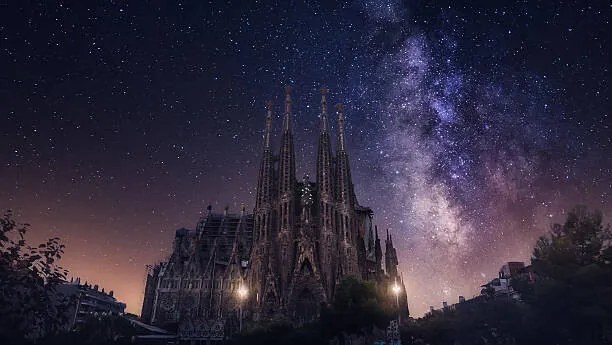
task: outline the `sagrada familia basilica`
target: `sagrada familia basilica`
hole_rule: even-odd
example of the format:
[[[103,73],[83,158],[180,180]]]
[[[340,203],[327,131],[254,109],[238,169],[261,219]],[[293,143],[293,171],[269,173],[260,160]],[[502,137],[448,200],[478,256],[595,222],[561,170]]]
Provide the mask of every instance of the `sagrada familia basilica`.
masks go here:
[[[408,312],[404,283],[397,270],[398,260],[391,235],[386,234],[383,271],[383,251],[377,228],[373,223],[373,210],[359,204],[354,191],[344,129],[344,109],[341,103],[336,106],[337,121],[336,150],[333,154],[328,118],[327,92],[324,87],[321,91],[320,126],[316,164],[316,182],[310,181],[307,175],[298,181],[295,164],[291,87],[285,89],[284,111],[279,154],[274,151],[271,140],[273,111],[270,101],[266,106],[265,130],[254,210],[251,214],[243,209],[236,215],[226,209],[221,213],[214,213],[210,205],[193,230],[183,228],[176,231],[173,252],[167,261],[152,266],[148,273],[141,317],[147,322],[157,325],[176,325],[180,336],[196,339],[209,339],[227,332],[230,323],[235,324],[237,318],[253,321],[280,318],[299,324],[315,320],[319,314],[321,306],[332,302],[336,289],[344,277],[351,276],[375,282],[378,289],[387,291],[394,285],[398,309],[407,316]]]

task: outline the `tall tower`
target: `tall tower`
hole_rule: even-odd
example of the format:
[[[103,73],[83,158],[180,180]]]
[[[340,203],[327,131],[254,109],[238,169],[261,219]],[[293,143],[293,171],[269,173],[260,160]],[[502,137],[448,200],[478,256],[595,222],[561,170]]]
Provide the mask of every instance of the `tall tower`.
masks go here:
[[[397,267],[399,262],[398,261],[396,250],[393,245],[392,238],[387,229],[387,237],[385,243],[386,247],[385,254],[385,270],[388,276],[396,278],[398,275]]]
[[[273,192],[274,188],[273,183],[273,156],[270,141],[271,137],[272,115],[272,104],[269,100],[266,104],[266,117],[264,137],[264,143],[262,159],[259,172],[255,208],[257,228],[254,237],[255,241],[262,241],[269,240],[270,232],[270,222],[271,204],[273,197]]]
[[[272,104],[269,100],[266,104],[266,115],[263,150],[258,179],[254,213],[254,224],[253,245],[250,258],[251,266],[248,279],[257,297],[256,302],[256,310],[261,311],[263,305],[277,305],[280,301],[280,292],[277,288],[278,281],[275,272],[277,266],[276,264],[274,247],[271,245],[272,237],[274,202],[275,197],[274,192],[274,159],[271,147],[272,113]]]
[[[357,262],[356,243],[357,235],[354,228],[354,222],[353,215],[354,203],[353,188],[345,140],[344,127],[344,108],[343,104],[336,104],[338,125],[337,134],[338,145],[336,155],[336,183],[335,188],[336,210],[336,224],[340,255],[339,268],[340,273],[344,275],[349,274],[358,274]]]
[[[377,226],[375,228],[375,265],[376,277],[379,278],[382,274],[382,256],[383,256],[380,239],[379,236]]]
[[[336,104],[337,114],[337,121],[338,125],[337,134],[338,148],[337,146],[336,164],[337,172],[336,176],[337,180],[336,191],[336,198],[338,203],[348,208],[353,206],[353,201],[352,182],[345,140],[344,125],[344,104]]]
[[[293,244],[295,233],[295,191],[296,187],[295,172],[295,158],[291,120],[292,115],[291,108],[292,103],[290,86],[286,86],[285,91],[285,106],[281,142],[278,173],[278,222],[279,226],[278,235],[278,257],[279,263],[285,263],[280,265],[280,284],[281,291],[286,291],[288,284],[290,269],[288,263],[292,262],[293,256]]]
[[[336,235],[333,228],[334,202],[334,179],[332,167],[332,153],[328,126],[327,109],[327,90],[324,86],[321,90],[321,103],[320,128],[317,157],[317,165],[316,169],[317,179],[317,185],[319,201],[318,205],[319,209],[319,255],[321,263],[323,279],[325,286],[327,296],[331,296],[335,279],[335,263],[337,259],[337,248]]]

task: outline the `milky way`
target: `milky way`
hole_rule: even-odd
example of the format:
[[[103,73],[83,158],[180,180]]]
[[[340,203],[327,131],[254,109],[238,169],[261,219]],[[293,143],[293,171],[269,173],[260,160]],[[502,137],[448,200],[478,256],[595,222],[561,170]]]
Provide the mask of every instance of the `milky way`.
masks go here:
[[[191,227],[209,203],[215,208],[252,206],[267,98],[274,102],[276,130],[280,124],[283,85],[293,84],[298,175],[314,173],[319,89],[324,84],[330,89],[330,102],[345,102],[350,161],[359,203],[373,208],[379,229],[390,228],[396,244],[412,313],[417,316],[444,301],[455,302],[460,294],[471,298],[506,260],[528,260],[535,240],[575,204],[585,204],[612,215],[609,199],[612,188],[609,106],[609,3],[571,5],[552,1],[533,4],[441,3],[362,0],[351,2],[183,2],[178,4],[107,2],[95,7],[54,2],[0,5],[0,65],[0,103],[3,114],[0,120],[0,209],[13,208],[21,221],[32,223],[31,241],[59,235],[68,246],[63,264],[75,275],[114,290],[132,312],[139,312],[145,265],[166,258],[176,227]]]
[[[367,190],[393,196],[386,212],[389,226],[401,234],[404,271],[407,275],[413,310],[420,313],[430,305],[439,306],[442,301],[456,301],[458,295],[471,296],[478,293],[480,285],[492,277],[504,261],[514,260],[527,261],[536,237],[545,231],[552,218],[579,201],[609,210],[608,193],[590,189],[586,194],[576,190],[577,156],[584,154],[574,149],[579,143],[573,129],[564,124],[564,109],[558,103],[559,94],[545,76],[509,70],[507,66],[495,65],[493,69],[477,69],[478,59],[493,59],[504,51],[475,55],[471,64],[457,61],[465,35],[457,25],[462,17],[445,19],[445,24],[428,33],[413,25],[392,51],[384,55],[375,71],[377,89],[383,96],[375,110],[379,119],[381,136],[369,160],[378,162],[384,177]],[[370,12],[378,30],[389,30],[385,25],[406,25],[397,16],[411,11],[398,4],[384,5],[369,3],[363,7]],[[599,186],[609,189],[609,178]]]

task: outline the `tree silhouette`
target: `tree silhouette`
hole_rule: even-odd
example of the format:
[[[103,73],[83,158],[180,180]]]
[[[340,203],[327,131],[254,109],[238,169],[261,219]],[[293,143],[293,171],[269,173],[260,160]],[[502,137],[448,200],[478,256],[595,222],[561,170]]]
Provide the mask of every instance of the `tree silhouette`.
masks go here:
[[[383,291],[378,290],[373,282],[364,281],[355,277],[349,276],[342,279],[337,289],[333,302],[329,305],[322,305],[320,319],[316,322],[310,323],[297,328],[287,321],[265,323],[261,322],[256,325],[252,325],[250,329],[234,339],[232,344],[264,344],[268,345],[281,344],[306,344],[310,345],[319,344],[329,344],[331,339],[336,338],[340,344],[344,343],[343,335],[363,333],[370,333],[374,325],[384,329],[395,316],[395,312],[393,300],[386,296]]]
[[[506,296],[497,297],[484,289],[483,296],[431,314],[414,322],[402,332],[403,338],[416,344],[449,345],[465,344],[510,345],[612,344],[612,251],[610,226],[604,226],[602,213],[579,206],[569,212],[564,223],[552,225],[551,230],[537,241],[534,248],[530,267],[520,274],[511,278],[512,287],[519,292],[521,297],[518,301]]]
[[[30,224],[19,224],[13,218],[13,213],[9,209],[0,219],[0,339],[4,340],[3,344],[10,343],[21,343],[63,330],[67,317],[66,312],[67,302],[55,293],[56,287],[65,279],[67,271],[58,265],[58,261],[63,253],[64,245],[60,243],[59,238],[52,238],[34,247],[27,245],[24,237]]]
[[[530,283],[524,279],[517,279],[514,286],[521,294],[524,301],[532,306],[535,312],[534,325],[539,331],[534,333],[540,344],[605,344],[612,343],[612,294],[611,235],[610,226],[604,226],[601,212],[588,210],[585,206],[578,206],[568,213],[565,223],[553,225],[549,234],[540,238],[534,248],[532,260],[532,269],[536,279],[535,283]]]
[[[352,276],[349,276],[342,279],[337,289],[333,301],[330,306],[323,306],[321,314],[321,323],[325,326],[324,330],[330,337],[337,335],[342,332],[355,333],[376,326],[383,329],[388,326],[389,321],[395,317],[394,299],[384,295],[384,291],[380,291],[372,281],[365,281]]]

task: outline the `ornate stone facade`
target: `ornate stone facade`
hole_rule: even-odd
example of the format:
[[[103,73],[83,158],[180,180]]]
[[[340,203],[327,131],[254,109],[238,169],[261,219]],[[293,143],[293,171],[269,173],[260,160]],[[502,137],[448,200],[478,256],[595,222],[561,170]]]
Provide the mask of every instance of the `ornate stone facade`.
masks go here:
[[[255,320],[282,317],[301,323],[317,319],[321,304],[330,303],[340,279],[349,275],[379,282],[381,289],[396,280],[402,287],[402,305],[406,306],[403,283],[397,272],[397,256],[389,234],[386,243],[385,273],[382,267],[382,250],[377,228],[372,224],[373,210],[359,204],[354,192],[344,131],[344,109],[342,105],[336,105],[337,120],[336,151],[333,155],[328,120],[327,93],[325,89],[321,89],[321,106],[315,183],[306,175],[299,182],[296,177],[292,122],[292,108],[291,89],[286,87],[279,155],[274,154],[271,143],[272,107],[269,102],[266,107],[265,132],[253,214],[236,214],[208,212],[199,222],[195,230],[179,229],[176,234],[173,252],[169,260],[153,268],[148,276],[142,315],[145,320],[156,324],[179,323],[191,334],[194,324],[210,324],[211,320],[230,320],[229,324],[234,325],[238,306],[242,307],[248,319]],[[249,292],[244,301],[239,300],[237,292],[240,286]]]

